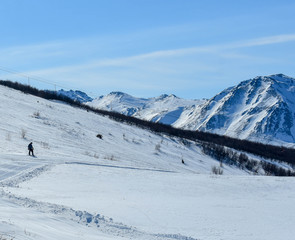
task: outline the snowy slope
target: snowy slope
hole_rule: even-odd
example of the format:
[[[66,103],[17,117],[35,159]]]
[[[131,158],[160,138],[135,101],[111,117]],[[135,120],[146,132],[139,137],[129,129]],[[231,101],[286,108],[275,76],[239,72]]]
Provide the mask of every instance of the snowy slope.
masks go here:
[[[155,122],[159,122],[170,125],[174,123],[181,115],[185,110],[194,108],[197,104],[198,105],[202,104],[204,100],[189,100],[181,99],[173,95],[167,95],[165,94],[158,97],[152,98],[137,98],[122,92],[113,92],[105,96],[102,96],[93,100],[93,101],[86,104],[96,108],[114,111],[130,116],[137,117],[146,120]]]
[[[217,166],[218,162],[203,154],[197,145],[183,145],[179,139],[153,134],[152,132],[116,122],[104,117],[69,106],[63,103],[41,99],[0,86],[0,137],[0,237],[8,239],[143,239],[172,239],[181,240],[204,239],[287,239],[295,234],[293,223],[295,219],[294,208],[295,193],[294,188],[294,178],[282,178],[253,176],[233,167],[224,166],[224,176],[214,176],[210,174],[212,166]],[[33,141],[37,158],[27,156],[27,144]],[[96,134],[101,134],[103,139],[96,138]],[[186,164],[180,163],[183,158]]]
[[[206,131],[243,139],[258,141],[263,143],[295,145],[295,128],[294,124],[295,114],[295,79],[281,74],[267,76],[262,76],[242,82],[236,86],[227,89],[208,100],[187,100],[178,98],[173,95],[163,95],[157,98],[144,99],[136,98],[123,93],[114,93],[98,98],[87,104],[97,108],[111,110],[143,119],[171,125],[178,128]]]
[[[263,77],[257,77],[243,82],[232,88],[227,89],[214,97],[202,106],[188,113],[186,119],[181,119],[175,123],[176,127],[195,129],[217,133],[239,138],[271,143],[295,143],[295,128],[294,124],[295,114],[295,79],[280,74]]]
[[[1,221],[4,226],[0,231],[26,240],[28,234],[33,239],[69,239],[79,232],[76,228],[81,229],[81,235],[84,231],[85,236],[94,238],[93,232],[99,236],[104,236],[107,231],[108,238],[117,239],[118,234],[129,239],[133,234],[142,236],[137,238],[151,239],[157,238],[142,230],[137,230],[131,225],[128,232],[124,224],[133,224],[132,219],[135,223],[141,215],[133,213],[127,214],[113,213],[119,223],[114,223],[108,218],[100,219],[100,224],[104,223],[105,227],[91,229],[88,234],[85,227],[87,219],[82,222],[83,227],[77,227],[80,217],[75,215],[82,210],[84,219],[89,214],[84,212],[89,204],[83,200],[77,200],[76,197],[83,195],[91,202],[97,203],[93,209],[88,209],[94,217],[99,213],[104,213],[113,218],[112,213],[99,200],[110,202],[111,198],[105,193],[99,197],[91,195],[92,192],[105,192],[104,188],[98,190],[94,188],[81,194],[85,186],[100,186],[112,178],[111,176],[101,179],[101,185],[93,172],[121,170],[115,184],[119,184],[128,172],[138,174],[130,180],[138,184],[136,188],[142,188],[139,181],[145,173],[154,173],[160,176],[165,173],[173,175],[179,172],[184,174],[191,173],[210,173],[212,165],[217,165],[216,161],[203,155],[197,147],[188,148],[177,140],[153,134],[147,131],[112,121],[106,118],[59,103],[38,98],[4,87],[0,87],[1,141],[0,147],[1,157],[0,166],[1,196]],[[55,186],[61,186],[63,192],[68,193],[72,203],[60,203],[66,206],[61,206],[59,201],[63,199],[53,200],[53,196],[60,196],[58,192],[50,196],[40,202],[35,199],[27,198],[28,190],[18,196],[12,193],[19,184],[34,179],[39,179],[39,175],[47,173],[51,174],[56,168],[62,171],[49,181]],[[34,141],[35,151],[38,158],[32,158],[28,156],[26,146],[30,141]],[[67,226],[68,232],[62,233],[58,225],[61,220]],[[242,172],[235,169],[227,168],[224,173],[237,174]],[[76,179],[85,185],[81,188],[72,181]],[[39,227],[40,223],[48,227],[53,231],[45,231],[45,227]],[[67,184],[62,181],[72,174]],[[69,186],[73,186],[77,191],[68,191]],[[150,226],[149,222],[145,219],[143,226]],[[98,133],[103,135],[103,140],[96,137]],[[76,206],[71,205],[78,201],[82,205]],[[186,161],[186,166],[181,163],[182,157]],[[169,229],[171,234],[180,232]],[[153,210],[149,218],[153,218],[153,213],[157,210]],[[157,234],[156,230],[151,230],[151,234]],[[179,235],[171,239],[182,239]],[[74,173],[85,172],[82,176]],[[137,192],[130,189],[130,193],[136,194]],[[119,204],[113,209],[121,209]],[[11,216],[12,212],[19,213]],[[137,203],[130,203],[131,207]],[[43,190],[49,190],[43,186]],[[74,211],[71,207],[77,207]],[[23,222],[26,217],[28,221]],[[57,217],[53,214],[57,212]],[[119,217],[123,215],[123,220]]]

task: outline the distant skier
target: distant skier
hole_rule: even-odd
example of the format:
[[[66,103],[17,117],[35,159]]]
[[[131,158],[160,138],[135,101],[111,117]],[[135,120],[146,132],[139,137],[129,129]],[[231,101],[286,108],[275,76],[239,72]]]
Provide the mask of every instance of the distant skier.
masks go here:
[[[33,151],[34,149],[32,143],[33,145],[32,141],[28,146],[29,154],[30,156],[32,152],[32,156],[34,156],[34,152]]]

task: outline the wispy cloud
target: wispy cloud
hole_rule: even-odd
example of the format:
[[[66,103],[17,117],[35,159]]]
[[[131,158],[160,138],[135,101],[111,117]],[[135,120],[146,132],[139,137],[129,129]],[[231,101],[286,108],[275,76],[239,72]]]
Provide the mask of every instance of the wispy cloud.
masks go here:
[[[21,58],[21,59],[26,56],[30,56],[35,58],[47,56],[55,56],[60,55],[64,52],[62,51],[64,44],[65,43],[61,42],[49,42],[51,43],[46,43],[29,45],[21,46],[17,46],[6,48],[0,48],[0,55],[3,57],[8,58],[10,57],[15,59],[17,58]]]
[[[230,45],[226,45],[230,48],[237,48],[254,47],[259,46],[276,44],[288,42],[295,41],[295,34],[287,34],[283,35],[278,35],[260,38],[253,39],[241,42],[234,43]]]
[[[36,70],[29,70],[22,73],[30,76],[43,77],[65,85],[69,85],[76,84],[87,79],[87,84],[102,85],[112,84],[118,86],[128,85],[133,86],[147,86],[144,81],[148,81],[151,86],[156,84],[157,79],[166,79],[165,85],[170,79],[177,78],[185,81],[186,74],[191,74],[190,79],[194,78],[193,75],[200,72],[213,73],[217,74],[217,71],[224,67],[223,62],[233,61],[230,63],[240,62],[255,62],[255,57],[259,58],[259,62],[267,61],[267,58],[245,55],[244,51],[238,51],[241,49],[258,47],[290,42],[295,42],[295,34],[285,34],[233,42],[222,44],[217,44],[175,49],[155,51],[123,57],[105,57],[93,55],[94,60],[81,63],[74,63],[74,61],[65,61],[61,64],[51,65],[59,67],[43,67],[37,64],[38,58],[34,59],[35,57],[50,56],[50,54],[65,54],[72,50],[74,55],[76,46],[84,44],[82,40],[72,44],[68,41],[42,44],[5,49],[0,49],[0,54],[3,56],[11,54],[11,59],[27,55],[36,62]],[[83,49],[82,47],[76,54],[77,60]],[[92,38],[91,43],[91,49],[95,44]],[[49,63],[44,63],[43,66],[50,66]],[[64,66],[64,62],[70,63]],[[144,79],[140,83],[140,79]]]
[[[102,62],[97,62],[98,65],[102,64],[109,65],[114,65],[125,62],[129,62],[141,60],[170,57],[176,56],[196,54],[197,53],[204,53],[208,52],[213,53],[217,51],[230,49],[234,49],[252,47],[276,44],[288,42],[295,41],[295,34],[287,34],[285,35],[279,35],[260,38],[252,39],[244,41],[230,43],[217,45],[211,45],[196,47],[176,49],[157,51],[128,57],[105,60]]]
[[[45,74],[53,71],[57,73],[66,72],[75,70],[75,71],[94,68],[104,67],[127,66],[131,64],[135,64],[141,61],[152,60],[162,58],[168,58],[172,57],[192,55],[202,53],[219,54],[221,51],[234,49],[254,47],[268,45],[283,43],[288,42],[295,41],[295,34],[291,34],[287,35],[279,35],[260,38],[243,41],[224,44],[218,45],[211,45],[196,47],[176,49],[156,51],[153,52],[118,58],[108,58],[91,61],[83,64],[77,64],[66,66],[57,67],[34,71],[29,73],[39,75],[40,74],[44,75]],[[37,49],[41,48],[39,46]]]
[[[278,35],[240,41],[223,44],[208,45],[202,46],[166,50],[162,50],[130,56],[117,58],[106,58],[86,63],[68,67],[54,68],[58,71],[62,69],[66,69],[71,70],[71,68],[89,68],[99,66],[112,66],[128,64],[139,61],[153,59],[190,55],[200,53],[218,53],[218,51],[234,49],[254,47],[268,45],[270,45],[295,41],[295,34],[285,34],[283,35]],[[87,39],[80,39],[72,42],[70,40],[66,41],[59,41],[48,43],[32,45],[11,47],[9,48],[0,49],[0,55],[6,59],[10,57],[15,59],[19,58],[23,59],[26,55],[27,58],[34,58],[56,56],[60,56],[74,52],[79,52],[80,55],[82,50],[79,48],[85,49],[85,46],[89,46]],[[88,39],[91,44],[91,48],[95,48],[95,41],[92,39]]]

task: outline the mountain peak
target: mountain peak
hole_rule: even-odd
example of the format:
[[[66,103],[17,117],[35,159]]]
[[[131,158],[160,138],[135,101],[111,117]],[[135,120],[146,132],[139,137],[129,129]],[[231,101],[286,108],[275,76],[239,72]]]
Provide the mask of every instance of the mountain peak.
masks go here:
[[[92,102],[90,101],[94,100],[85,93],[81,91],[77,90],[71,90],[67,91],[63,89],[62,89],[58,91],[57,94],[66,96],[76,101],[78,101],[82,103],[87,102]]]
[[[123,92],[118,91],[114,91],[112,92],[108,95],[122,96],[129,95]]]
[[[282,74],[273,74],[275,75],[271,75],[268,77],[276,81],[280,82],[284,82],[294,84],[295,80],[295,79],[286,75]]]
[[[115,91],[90,103],[95,107],[105,109],[110,109],[128,115],[136,116],[145,120],[164,123],[172,125],[176,127],[194,130],[202,130],[244,139],[251,139],[264,141],[287,142],[291,143],[295,142],[295,131],[293,126],[295,111],[295,79],[281,73],[264,76],[259,76],[241,82],[235,86],[226,89],[209,100],[199,101],[190,101],[179,98],[173,94],[163,94],[157,97],[149,98],[137,98],[125,93],[119,91]]]
[[[287,142],[291,143],[295,142],[295,132],[293,127],[295,111],[295,104],[294,100],[295,94],[294,88],[295,79],[282,74],[275,74],[268,76],[260,76],[244,81],[233,87],[225,90],[210,100],[201,108],[194,113],[195,117],[191,119],[189,124],[195,129],[214,132],[215,133],[222,134],[261,141],[268,141]]]
[[[294,78],[288,76],[281,73],[277,74],[274,74],[266,76],[258,76],[252,79],[246,81],[257,80],[263,80],[265,81],[272,80],[280,82],[294,82],[295,80]]]
[[[278,74],[273,74],[268,76],[270,77],[274,77],[287,78],[291,78],[289,77],[288,76],[281,73]]]
[[[168,95],[169,94],[163,94],[156,98],[158,100],[162,100],[168,98],[178,98],[176,95],[172,94]]]

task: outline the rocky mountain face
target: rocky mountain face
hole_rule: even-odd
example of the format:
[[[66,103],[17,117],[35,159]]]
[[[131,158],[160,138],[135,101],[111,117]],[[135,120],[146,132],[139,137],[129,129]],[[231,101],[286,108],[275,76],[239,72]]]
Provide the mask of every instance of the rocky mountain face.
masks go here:
[[[295,113],[295,79],[281,74],[267,76],[262,76],[242,82],[236,86],[225,90],[211,99],[201,106],[197,107],[193,110],[184,114],[181,121],[177,121],[174,125],[178,127],[190,129],[197,129],[203,131],[207,131],[239,138],[272,143],[277,142],[284,142],[295,143],[295,129],[294,125]]]
[[[163,95],[153,98],[137,98],[121,92],[113,92],[105,96],[102,96],[93,100],[82,96],[79,91],[70,91],[70,93],[75,93],[82,98],[82,102],[96,108],[119,112],[126,115],[140,118],[145,120],[164,123],[180,128],[212,132],[233,137],[274,144],[285,144],[289,143],[294,145],[295,141],[295,79],[282,74],[277,74],[268,76],[261,76],[248,80],[242,82],[236,86],[227,89],[208,100],[187,100],[179,98],[174,95]]]
[[[93,100],[92,98],[87,95],[87,94],[83,92],[78,90],[74,91],[72,90],[66,91],[62,89],[58,91],[57,94],[66,96],[76,101],[78,101],[82,103],[88,102]]]

